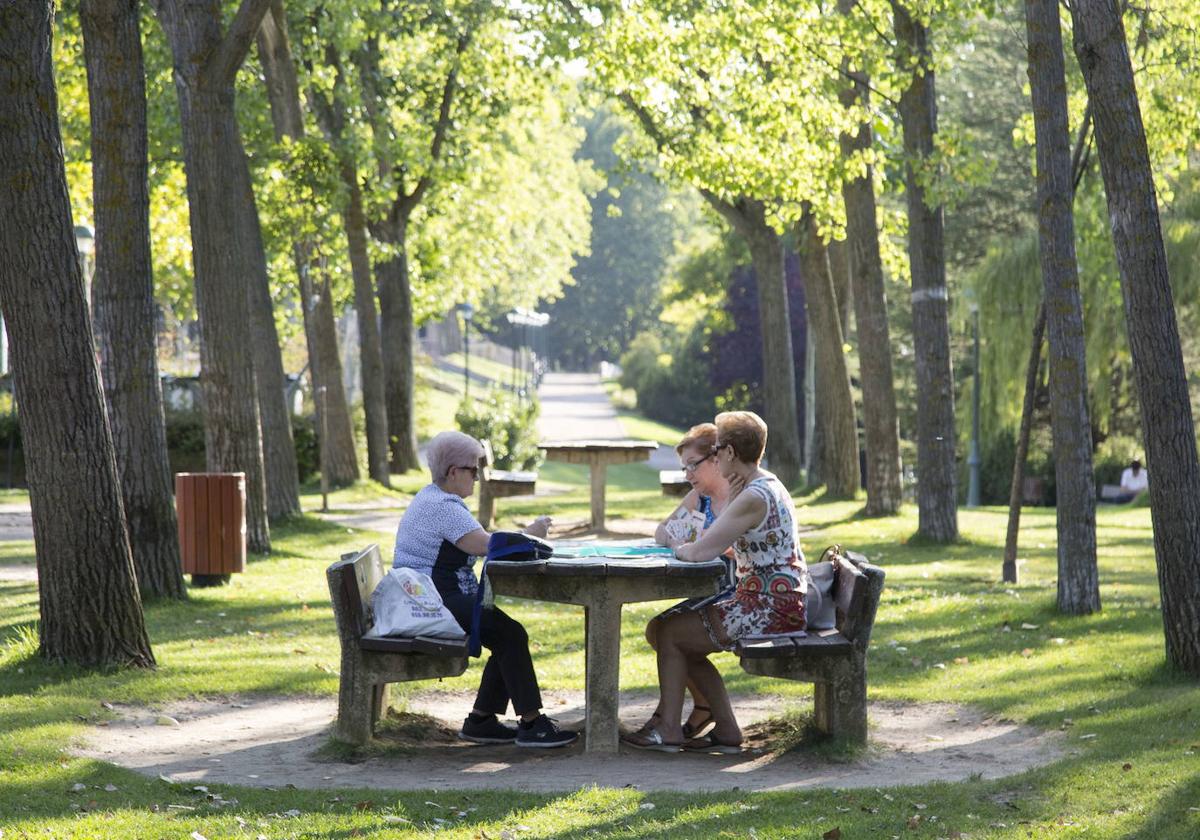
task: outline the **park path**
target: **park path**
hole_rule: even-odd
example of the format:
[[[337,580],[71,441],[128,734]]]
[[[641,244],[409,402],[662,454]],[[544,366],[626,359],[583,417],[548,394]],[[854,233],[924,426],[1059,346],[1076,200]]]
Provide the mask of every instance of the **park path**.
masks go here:
[[[539,439],[546,440],[622,439],[627,437],[616,411],[597,373],[546,373],[538,392],[541,408],[538,424]],[[679,469],[679,462],[673,448],[661,444],[646,463],[653,470]]]

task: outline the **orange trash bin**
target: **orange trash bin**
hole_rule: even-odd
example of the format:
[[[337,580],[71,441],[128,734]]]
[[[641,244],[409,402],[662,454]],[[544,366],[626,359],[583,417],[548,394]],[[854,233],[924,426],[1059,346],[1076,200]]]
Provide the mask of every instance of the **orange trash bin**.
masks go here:
[[[231,574],[243,572],[246,552],[245,495],[245,473],[177,473],[175,477],[175,491],[182,572],[191,575],[194,586],[221,585],[228,582]]]

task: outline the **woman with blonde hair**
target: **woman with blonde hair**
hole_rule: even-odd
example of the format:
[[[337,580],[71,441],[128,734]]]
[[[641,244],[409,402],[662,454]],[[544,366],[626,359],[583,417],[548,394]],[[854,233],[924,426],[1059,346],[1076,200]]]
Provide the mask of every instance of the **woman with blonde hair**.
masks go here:
[[[807,578],[805,562],[797,540],[794,504],[780,480],[760,467],[767,436],[767,425],[754,412],[725,412],[716,417],[717,439],[712,452],[717,467],[727,481],[744,483],[744,488],[697,541],[675,545],[676,558],[696,563],[714,558],[732,546],[738,579],[734,588],[696,611],[685,611],[663,618],[657,626],[657,661],[660,686],[659,717],[624,739],[635,747],[671,752],[681,750],[739,752],[742,738],[722,677],[707,657],[713,652],[732,649],[738,641],[752,636],[785,634],[805,629],[804,598]],[[685,739],[681,721],[684,690],[689,681],[698,686],[710,705],[715,728],[707,735]]]

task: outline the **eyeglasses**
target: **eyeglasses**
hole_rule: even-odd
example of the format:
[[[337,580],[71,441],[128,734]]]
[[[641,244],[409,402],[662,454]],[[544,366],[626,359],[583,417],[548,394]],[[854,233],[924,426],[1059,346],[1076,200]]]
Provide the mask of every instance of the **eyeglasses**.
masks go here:
[[[478,479],[479,468],[476,464],[471,466],[462,466],[452,467],[452,469],[456,469],[468,471],[472,474],[473,479]]]
[[[714,445],[709,457],[716,456],[720,451],[720,450],[728,446],[732,445],[728,443],[722,443],[718,442],[718,443]]]
[[[684,472],[695,472],[701,464],[713,457],[716,452],[710,452],[709,454],[695,461],[685,462],[683,465]]]

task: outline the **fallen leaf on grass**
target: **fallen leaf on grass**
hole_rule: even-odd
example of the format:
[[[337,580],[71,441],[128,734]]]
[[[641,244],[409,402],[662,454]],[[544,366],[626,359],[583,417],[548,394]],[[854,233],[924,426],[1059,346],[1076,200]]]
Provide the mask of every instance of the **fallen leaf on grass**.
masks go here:
[[[160,715],[155,720],[155,724],[161,726],[169,726],[176,727],[180,726],[180,722],[176,719],[167,715]]]
[[[921,822],[921,815],[914,815],[907,819],[907,828],[914,830],[918,828]]]
[[[969,663],[969,657],[957,657],[952,661],[957,665],[965,665]]]
[[[841,834],[840,827],[835,827],[827,831],[822,836],[823,840],[840,840]]]
[[[1122,765],[1122,770],[1124,771],[1128,771],[1132,769],[1132,764],[1127,762]]]
[[[365,801],[360,801],[355,804],[354,809],[361,812],[371,810],[374,806],[374,802],[370,800],[363,800]]]
[[[208,840],[205,836],[198,832],[194,831],[188,836],[193,840]]]
[[[1034,652],[1031,648],[1026,648],[1021,651],[1021,656],[1027,658],[1031,657]]]
[[[392,824],[410,824],[411,821],[403,817],[395,815],[384,815],[383,819],[385,823]]]
[[[1023,630],[1033,630],[1040,629],[1038,625],[1027,623],[1022,623],[1020,627]]]
[[[114,792],[118,791],[118,787],[110,783],[104,786],[104,790],[107,792]]]

